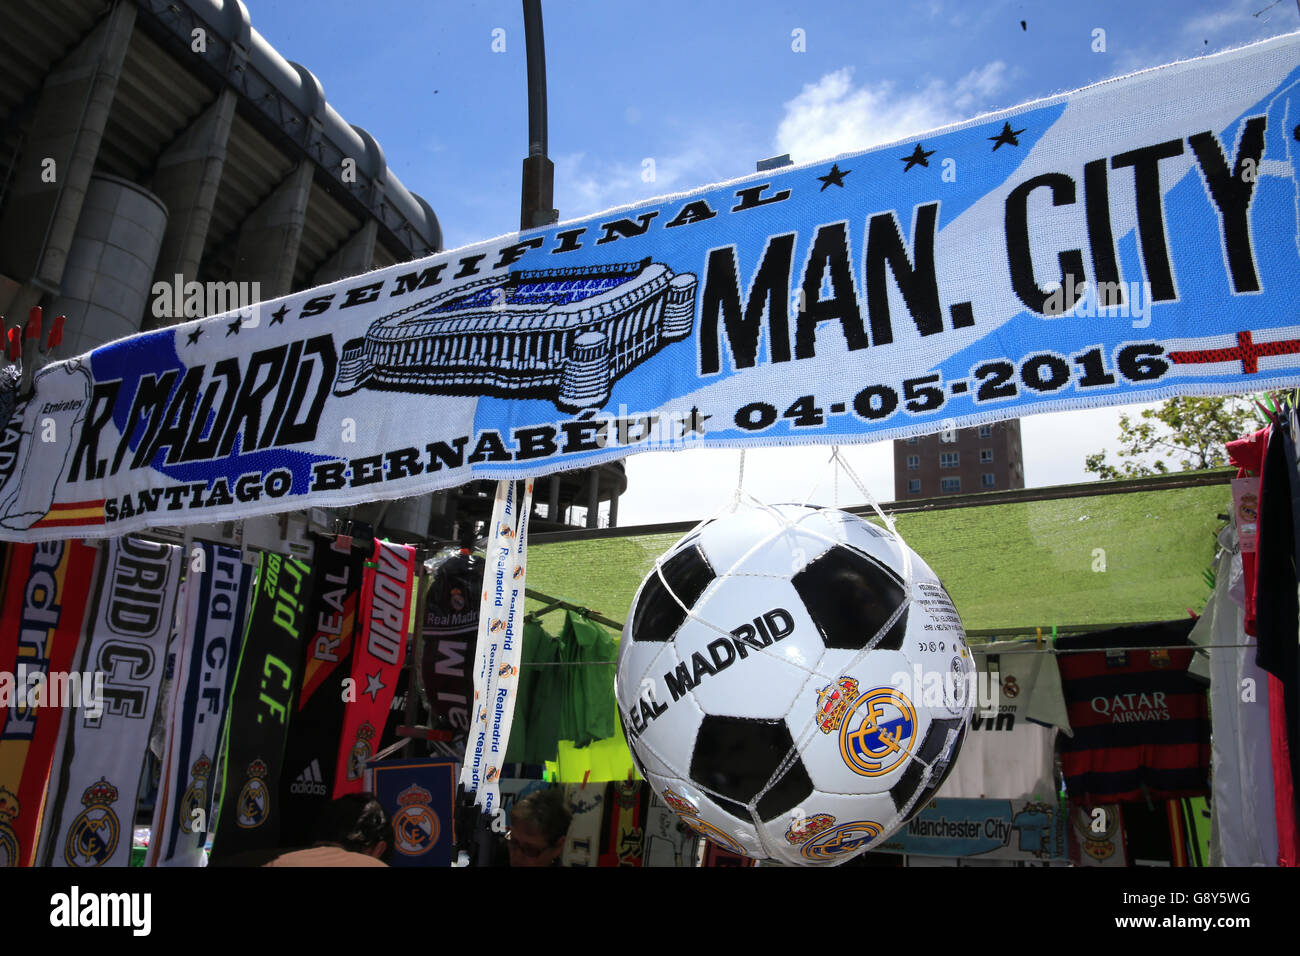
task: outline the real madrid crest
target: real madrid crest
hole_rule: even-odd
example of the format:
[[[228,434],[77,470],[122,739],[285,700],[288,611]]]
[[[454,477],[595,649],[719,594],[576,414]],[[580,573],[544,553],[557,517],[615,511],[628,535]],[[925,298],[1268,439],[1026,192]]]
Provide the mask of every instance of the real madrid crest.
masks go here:
[[[1081,805],[1076,807],[1072,815],[1074,829],[1081,842],[1082,851],[1099,862],[1109,859],[1116,851],[1116,840],[1120,820],[1118,806],[1108,805],[1091,808]]]
[[[689,816],[697,815],[699,811],[697,807],[688,800],[679,795],[671,789],[666,789],[663,793],[664,802],[675,812],[680,815]]]
[[[270,794],[264,779],[268,772],[266,764],[259,758],[249,764],[247,771],[249,776],[238,797],[237,823],[241,828],[250,829],[258,827],[263,824],[269,815],[270,807]]]
[[[858,697],[858,681],[851,677],[841,676],[836,682],[823,688],[818,691],[818,725],[822,733],[829,734],[838,729],[850,704]]]
[[[410,856],[417,856],[428,852],[438,841],[440,826],[436,815],[429,806],[432,794],[417,784],[413,784],[399,794],[397,801],[402,806],[393,819],[394,836],[397,852]]]
[[[372,741],[376,733],[374,726],[368,721],[364,721],[358,731],[354,745],[350,752],[348,760],[347,779],[352,781],[361,779],[367,762],[373,754]]]
[[[813,838],[827,829],[835,823],[835,816],[828,814],[821,813],[810,816],[797,816],[793,819],[786,831],[785,838],[792,845],[796,846]]]
[[[19,854],[19,843],[16,834],[11,825],[20,813],[20,806],[16,796],[4,788],[0,786],[0,867],[15,867],[20,865]]]
[[[854,821],[827,829],[823,828],[819,833],[801,847],[800,854],[806,859],[820,863],[833,861],[842,857],[846,858],[867,846],[884,832],[883,825],[873,821]]]
[[[112,857],[117,847],[120,834],[120,823],[111,805],[119,799],[119,791],[102,776],[99,781],[86,789],[81,800],[85,808],[71,824],[65,844],[64,857],[66,864],[73,867],[100,866]]]
[[[838,730],[840,751],[845,764],[856,773],[871,777],[887,775],[908,758],[916,738],[918,720],[915,707],[907,696],[893,687],[877,687],[855,695],[851,703],[845,702],[845,709],[835,706],[828,709],[829,699],[823,698],[820,703],[818,716],[825,734]]]
[[[183,833],[197,833],[193,826],[197,810],[206,810],[208,799],[208,777],[211,773],[212,763],[206,754],[202,754],[192,767],[190,783],[182,798],[180,806],[180,827]]]
[[[663,792],[663,800],[679,817],[684,823],[696,832],[727,850],[743,855],[747,853],[738,841],[712,824],[698,817],[700,810],[696,805],[669,788]]]

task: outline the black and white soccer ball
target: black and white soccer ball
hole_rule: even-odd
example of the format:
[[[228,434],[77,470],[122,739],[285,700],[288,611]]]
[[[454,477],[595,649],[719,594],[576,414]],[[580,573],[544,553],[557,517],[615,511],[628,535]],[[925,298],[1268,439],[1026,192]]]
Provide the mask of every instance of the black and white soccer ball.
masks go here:
[[[691,827],[723,847],[755,858],[807,865],[840,863],[883,842],[935,795],[957,757],[974,705],[974,669],[958,614],[938,577],[895,533],[841,511],[783,504],[741,510],[702,525],[664,553],[637,593],[620,645],[615,690],[624,731],[638,769],[653,788]]]

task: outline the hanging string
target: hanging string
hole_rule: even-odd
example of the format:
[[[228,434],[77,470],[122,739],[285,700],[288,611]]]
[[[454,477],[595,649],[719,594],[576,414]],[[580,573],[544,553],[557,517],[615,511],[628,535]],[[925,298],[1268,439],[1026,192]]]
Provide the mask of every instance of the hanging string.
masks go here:
[[[739,508],[741,501],[743,489],[745,462],[745,449],[742,447],[739,452],[739,465],[737,483],[732,504],[730,511],[735,512]]]
[[[839,507],[839,489],[840,461],[839,446],[832,446],[832,459],[835,463],[833,493],[833,505],[837,510]]]

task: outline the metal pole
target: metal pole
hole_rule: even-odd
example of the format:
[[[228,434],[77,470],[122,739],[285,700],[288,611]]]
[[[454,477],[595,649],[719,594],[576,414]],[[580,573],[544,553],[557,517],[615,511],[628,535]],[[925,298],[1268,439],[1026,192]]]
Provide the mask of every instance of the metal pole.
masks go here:
[[[529,131],[529,152],[523,163],[520,229],[525,230],[558,222],[558,212],[553,208],[553,179],[554,167],[547,155],[547,101],[543,26],[540,0],[523,0],[523,6],[527,68]]]

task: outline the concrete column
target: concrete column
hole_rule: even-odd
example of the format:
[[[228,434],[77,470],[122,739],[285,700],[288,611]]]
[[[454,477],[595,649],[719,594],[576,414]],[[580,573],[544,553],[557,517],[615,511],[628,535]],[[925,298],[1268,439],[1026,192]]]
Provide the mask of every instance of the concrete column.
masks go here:
[[[61,356],[77,355],[141,330],[141,316],[153,312],[148,306],[159,247],[168,219],[167,211],[157,198],[136,184],[117,177],[98,174],[90,180],[78,227],[68,253],[60,294],[51,299],[49,315],[67,315]]]
[[[586,525],[587,529],[594,529],[598,527],[599,489],[599,468],[591,468],[588,473],[589,484],[588,489],[587,520]]]
[[[312,285],[322,285],[340,279],[358,275],[372,270],[378,223],[372,218],[367,220],[361,228],[345,241],[333,255],[317,270],[312,279]]]
[[[18,164],[0,225],[0,272],[50,291],[58,290],[132,33],[136,11],[135,3],[117,3],[99,28],[78,45],[46,79]]]
[[[609,517],[609,527],[613,528],[618,526],[617,520],[618,518],[618,506],[619,496],[616,489],[615,492],[611,497],[611,505]]]
[[[196,280],[206,241],[213,208],[223,173],[226,151],[238,96],[227,86],[217,98],[163,154],[158,163],[150,189],[166,204],[169,211],[167,231],[163,238],[154,279],[171,284],[179,273],[183,283]],[[157,318],[150,313],[146,315],[146,330],[180,320],[180,315],[173,319]]]
[[[547,520],[551,522],[559,522],[560,518],[559,513],[559,503],[561,478],[560,474],[554,474],[549,479]]]
[[[288,294],[291,290],[312,183],[313,163],[308,159],[299,164],[257,209],[245,220],[240,231],[232,275],[237,282],[260,282],[261,300],[266,301]]]
[[[382,526],[387,532],[400,531],[413,537],[425,538],[428,534],[432,505],[429,495],[420,495],[404,499],[392,500],[383,515]]]

